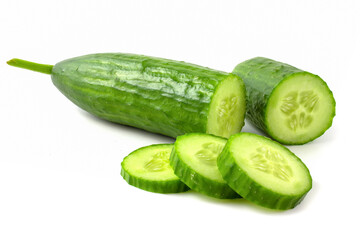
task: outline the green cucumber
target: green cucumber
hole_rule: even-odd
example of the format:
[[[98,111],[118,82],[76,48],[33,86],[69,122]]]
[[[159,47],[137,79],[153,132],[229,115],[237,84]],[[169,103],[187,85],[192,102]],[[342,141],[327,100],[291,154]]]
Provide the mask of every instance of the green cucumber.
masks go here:
[[[224,137],[228,137],[233,134],[239,132],[244,124],[245,108],[245,88],[242,81],[238,76],[183,62],[133,54],[113,53],[87,55],[70,59],[51,65],[38,64],[18,59],[12,59],[7,63],[10,65],[40,72],[50,74],[54,85],[69,99],[79,107],[96,116],[110,121],[143,129],[149,131],[173,137],[192,132],[208,133]]]
[[[218,168],[222,176],[229,186],[244,198],[254,203],[267,208],[284,210],[293,208],[301,202],[312,187],[312,179],[308,169],[298,157],[285,147],[278,143],[265,137],[250,133],[239,133],[230,137],[217,161]]]
[[[333,119],[335,115],[335,101],[332,93],[325,82],[318,76],[286,64],[262,57],[257,57],[238,64],[235,68],[233,72],[243,79],[246,87],[247,97],[247,118],[256,126],[264,131],[277,141],[284,144],[303,144],[311,141],[324,134],[327,129],[331,127]]]
[[[147,191],[159,193],[174,193],[187,191],[189,189],[174,173],[169,162],[169,158],[174,144],[155,144],[137,149],[124,158],[121,164],[121,176],[131,185]]]
[[[195,191],[217,198],[230,199],[240,197],[226,183],[223,179],[217,167],[217,159],[223,148],[226,143],[226,139],[208,134],[200,133],[192,133],[177,137],[173,150],[170,157],[170,164],[173,168],[176,175],[188,186]]]

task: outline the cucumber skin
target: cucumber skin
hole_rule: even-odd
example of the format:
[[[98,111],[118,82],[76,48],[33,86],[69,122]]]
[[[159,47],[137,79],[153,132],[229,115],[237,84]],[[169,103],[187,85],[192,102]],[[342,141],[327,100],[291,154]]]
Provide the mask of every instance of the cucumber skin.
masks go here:
[[[265,111],[268,100],[273,90],[282,80],[291,75],[303,71],[292,66],[269,59],[261,57],[256,57],[243,62],[239,64],[234,68],[233,73],[241,77],[245,83],[247,100],[247,112],[246,117],[263,131],[267,132],[267,128],[265,124]]]
[[[184,184],[184,183],[179,180],[181,179],[170,181],[153,181],[141,178],[135,177],[128,173],[124,168],[123,164],[127,157],[125,157],[121,164],[121,170],[120,174],[128,184],[146,191],[157,193],[175,193],[184,192],[189,190],[189,187]],[[167,144],[155,144],[143,147],[142,147],[130,153],[129,155],[138,151],[140,151],[145,148],[156,146],[169,145]]]
[[[179,180],[158,182],[154,183],[154,181],[144,180],[146,179],[141,179],[131,176],[127,171],[122,168],[121,169],[121,175],[128,184],[146,191],[157,193],[175,193],[184,192],[189,190],[189,187],[188,187]]]
[[[284,210],[291,209],[297,206],[305,197],[312,187],[312,184],[310,187],[305,193],[297,195],[284,195],[275,192],[263,187],[253,180],[236,164],[235,160],[230,151],[230,145],[233,140],[237,135],[242,134],[252,134],[250,133],[240,133],[231,136],[225,146],[217,161],[218,168],[224,179],[230,187],[245,199],[250,201],[256,204],[267,208],[274,209]],[[309,174],[311,179],[310,172]]]
[[[173,137],[192,132],[207,132],[207,119],[210,103],[217,86],[222,80],[234,75],[183,62],[132,54],[114,53],[104,53],[87,55],[66,60],[55,64],[52,70],[52,80],[54,84],[65,96],[82,109],[100,118],[114,122]]]
[[[257,127],[269,135],[270,137],[279,142],[288,145],[300,145],[312,141],[325,133],[332,125],[332,120],[335,115],[335,109],[330,122],[326,128],[316,136],[308,141],[295,143],[291,142],[287,142],[277,138],[268,129],[265,115],[268,101],[273,91],[277,86],[283,80],[296,74],[309,74],[321,79],[326,86],[328,85],[318,76],[308,72],[299,69],[290,65],[270,59],[262,57],[255,57],[238,64],[232,72],[242,78],[246,87],[246,98],[247,104],[246,111],[246,117]],[[329,89],[331,96],[333,96],[332,92]],[[334,106],[335,108],[335,101]]]
[[[176,152],[175,145],[170,156],[170,164],[174,170],[175,175],[177,175],[181,180],[183,182],[191,189],[211,197],[222,199],[229,199],[242,198],[237,193],[226,184],[222,183],[216,183],[210,180],[191,169],[188,165],[181,160]]]

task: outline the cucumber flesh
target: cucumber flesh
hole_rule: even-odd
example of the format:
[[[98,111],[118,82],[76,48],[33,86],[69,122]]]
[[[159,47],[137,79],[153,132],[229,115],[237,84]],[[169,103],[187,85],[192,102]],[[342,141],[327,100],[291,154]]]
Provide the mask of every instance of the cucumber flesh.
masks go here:
[[[269,134],[275,139],[290,144],[299,144],[308,142],[320,136],[331,126],[334,115],[335,102],[332,95],[324,81],[317,76],[309,73],[299,73],[292,75],[283,81],[275,88],[270,97],[265,115],[265,119]]]
[[[217,167],[217,159],[223,148],[226,143],[226,139],[207,134],[199,133],[192,133],[179,136],[176,140],[175,145],[170,158],[170,164],[173,168],[176,175],[189,187],[194,190],[212,197],[219,198],[234,198],[239,197],[226,183],[222,177]]]
[[[222,81],[218,86],[214,94],[210,107],[208,116],[207,129],[207,133],[227,138],[236,133],[240,132],[244,124],[245,113],[246,103],[245,99],[246,99],[245,87],[242,81],[238,81],[240,80],[234,76],[232,76]]]
[[[231,137],[227,143],[217,162],[220,171],[223,177],[232,188],[239,194],[246,199],[257,204],[268,208],[277,209],[289,209],[294,207],[300,203],[312,186],[312,180],[309,171],[302,161],[289,150],[280,144],[265,137],[250,133],[239,133]]]
[[[169,163],[169,158],[174,144],[157,144],[144,147],[136,150],[125,157],[121,164],[121,175],[129,184],[147,191],[161,193],[174,193],[187,191],[189,188],[183,183],[180,180],[174,173]]]

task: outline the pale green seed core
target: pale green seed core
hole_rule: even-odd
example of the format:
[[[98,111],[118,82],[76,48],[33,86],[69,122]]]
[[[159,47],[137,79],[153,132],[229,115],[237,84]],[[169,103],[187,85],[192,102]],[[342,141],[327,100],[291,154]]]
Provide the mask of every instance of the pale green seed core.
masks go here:
[[[225,133],[229,133],[233,130],[233,126],[236,124],[234,119],[233,116],[238,107],[239,102],[239,98],[237,96],[233,95],[222,100],[219,105],[217,109],[217,120],[219,124],[220,127],[221,125],[221,131]]]
[[[197,153],[196,151],[195,157],[200,161],[208,165],[214,166],[217,164],[216,161],[218,156],[221,152],[224,146],[213,142],[208,142],[210,143],[206,143],[202,144],[202,149],[200,149]]]
[[[153,155],[149,161],[145,164],[144,168],[148,171],[152,172],[156,172],[163,171],[169,169],[169,152],[167,151],[162,151]]]
[[[245,94],[244,87],[242,83],[241,79],[234,76],[230,76],[219,84],[212,98],[209,110],[207,126],[206,133],[227,138],[234,134],[239,132],[244,124],[245,110],[246,106],[245,99]]]
[[[301,128],[303,129],[309,126],[313,122],[312,112],[316,111],[318,106],[319,98],[313,91],[309,90],[310,91],[293,91],[288,94],[282,99],[282,103],[280,109],[282,113],[288,117],[286,122],[286,126],[292,131],[296,131]]]
[[[278,152],[265,147],[259,147],[251,156],[250,161],[253,168],[268,174],[272,174],[275,177],[281,180],[285,181],[289,181],[293,176],[293,172],[291,168],[288,164],[284,156]]]

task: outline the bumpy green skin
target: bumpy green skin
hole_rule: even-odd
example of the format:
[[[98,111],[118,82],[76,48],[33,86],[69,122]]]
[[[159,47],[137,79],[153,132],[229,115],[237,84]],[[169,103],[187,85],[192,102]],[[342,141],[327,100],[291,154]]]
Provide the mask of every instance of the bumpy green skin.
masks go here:
[[[121,170],[120,174],[128,184],[146,191],[157,193],[175,193],[184,192],[189,190],[189,187],[187,186],[182,182],[178,179],[169,181],[169,180],[158,181],[154,181],[143,178],[136,176],[134,176],[128,172],[125,168],[123,163],[125,162],[127,157],[125,157],[121,164]],[[129,154],[134,153],[148,147],[158,146],[162,146],[164,144],[156,144],[154,145],[146,146],[138,149]]]
[[[265,123],[265,111],[268,100],[273,90],[282,80],[291,75],[303,71],[292,66],[269,59],[261,57],[257,57],[238,64],[233,71],[234,74],[242,77],[246,87],[247,105],[247,118],[266,133],[267,129]]]
[[[176,193],[188,191],[190,189],[186,185],[179,180],[167,181],[152,181],[135,177],[131,175],[125,170],[121,167],[121,175],[128,184],[147,191],[157,193]]]
[[[231,136],[225,146],[222,152],[219,157],[217,162],[219,170],[222,175],[224,180],[228,183],[228,185],[244,198],[256,204],[267,208],[283,210],[291,209],[295,207],[305,198],[306,194],[310,191],[312,186],[306,191],[297,195],[286,195],[275,192],[262,186],[248,176],[246,172],[242,170],[236,162],[230,150],[230,147],[233,141],[238,135],[242,134],[251,134],[249,133],[240,133]],[[307,174],[311,179],[310,173]]]
[[[191,132],[206,132],[209,105],[218,84],[230,74],[187,63],[133,54],[113,53],[105,54],[92,54],[70,59],[57,63],[52,70],[52,80],[56,87],[69,99],[81,108],[98,117],[114,122],[173,137]]]
[[[241,77],[245,83],[246,89],[247,110],[246,116],[253,124],[268,134],[274,139],[282,143],[291,145],[296,144],[304,144],[305,142],[294,143],[286,142],[276,138],[268,129],[266,122],[265,115],[268,102],[270,96],[273,91],[281,81],[295,74],[307,74],[314,75],[310,73],[299,69],[287,64],[279,62],[266,58],[260,57],[256,57],[243,62],[239,64],[234,68],[233,73]],[[332,126],[332,118],[329,124],[329,125],[317,136],[307,142],[314,140],[325,133],[326,130]],[[333,118],[335,115],[335,109],[332,117]],[[332,95],[331,90],[330,93]]]
[[[227,199],[232,199],[241,197],[232,189],[225,183],[217,182],[206,177],[193,170],[192,168],[183,161],[181,159],[179,156],[180,154],[177,152],[176,143],[175,141],[175,145],[171,153],[170,158],[170,164],[174,170],[175,175],[177,175],[181,180],[183,182],[191,189],[214,198]],[[190,133],[186,135],[191,135]]]

